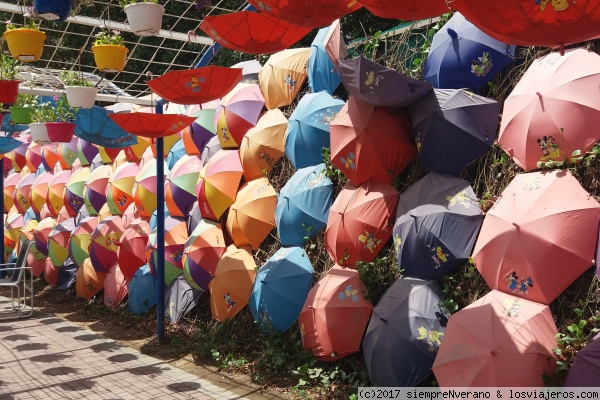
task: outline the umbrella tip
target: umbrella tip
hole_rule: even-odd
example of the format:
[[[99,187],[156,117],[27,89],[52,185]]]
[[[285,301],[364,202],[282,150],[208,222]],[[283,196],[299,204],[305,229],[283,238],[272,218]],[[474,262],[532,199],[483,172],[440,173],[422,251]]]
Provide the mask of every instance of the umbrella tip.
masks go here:
[[[542,96],[540,92],[536,92],[536,95],[540,98],[538,99],[542,100]]]
[[[380,316],[380,320],[385,323],[389,322],[384,318],[381,318]]]
[[[451,38],[456,39],[458,35],[457,36],[457,32],[454,29],[450,28],[448,28],[447,31],[448,34]]]
[[[518,224],[515,222],[512,223],[512,224],[515,228],[519,229],[520,228],[519,224]]]

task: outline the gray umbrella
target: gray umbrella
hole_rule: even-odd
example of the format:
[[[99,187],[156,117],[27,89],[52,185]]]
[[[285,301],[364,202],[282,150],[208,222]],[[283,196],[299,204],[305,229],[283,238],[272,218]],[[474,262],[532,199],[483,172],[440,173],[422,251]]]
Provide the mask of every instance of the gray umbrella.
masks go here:
[[[201,158],[204,165],[206,165],[206,164],[213,155],[221,149],[220,141],[216,135],[210,139],[205,146],[202,151]]]
[[[164,300],[165,302],[165,320],[176,323],[197,305],[201,295],[202,291],[192,288],[186,280],[185,276],[181,275],[176,278],[173,281],[170,285],[166,287]]]

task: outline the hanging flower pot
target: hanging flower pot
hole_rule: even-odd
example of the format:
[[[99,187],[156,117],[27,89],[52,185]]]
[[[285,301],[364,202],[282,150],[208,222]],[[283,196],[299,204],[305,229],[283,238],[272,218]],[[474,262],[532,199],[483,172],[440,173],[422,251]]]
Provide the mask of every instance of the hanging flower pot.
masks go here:
[[[22,28],[18,28],[16,29],[11,29],[6,31],[3,36],[7,43],[10,52],[13,58],[22,62],[30,62],[39,60],[41,57],[46,36],[44,32],[36,29]]]
[[[72,86],[65,86],[66,95],[68,102],[71,107],[82,108],[88,109],[93,107],[95,102],[96,96],[98,91],[98,87]]]
[[[132,31],[139,36],[151,36],[156,34],[160,31],[162,23],[162,19],[164,12],[164,8],[162,5],[148,2],[139,2],[125,6],[123,11],[127,14],[127,19]]]
[[[20,81],[16,80],[0,80],[0,103],[11,104],[15,102],[18,95],[18,90]]]
[[[30,123],[29,126],[31,137],[33,142],[40,144],[46,144],[51,142],[51,141],[48,135],[48,131],[45,123],[41,122]]]
[[[52,0],[34,0],[34,7],[37,13],[41,18],[52,21],[62,21],[66,20],[70,13],[73,6],[73,0],[64,0],[60,1]]]
[[[94,55],[97,68],[101,71],[106,72],[119,72],[123,71],[126,61],[128,50],[125,46],[117,45],[95,45],[91,47]]]
[[[51,142],[62,142],[69,143],[74,136],[75,124],[70,122],[46,122],[47,135]]]
[[[13,121],[17,124],[28,124],[32,122],[32,118],[31,114],[33,109],[29,107],[11,107],[10,110]]]

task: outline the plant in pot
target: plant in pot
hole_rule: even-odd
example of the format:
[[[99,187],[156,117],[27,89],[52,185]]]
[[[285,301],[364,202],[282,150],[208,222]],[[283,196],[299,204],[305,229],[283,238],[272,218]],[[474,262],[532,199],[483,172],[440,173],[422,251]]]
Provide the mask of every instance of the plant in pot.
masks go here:
[[[119,2],[127,16],[127,20],[133,32],[139,36],[151,36],[157,34],[161,28],[164,11],[164,7],[158,3],[158,0],[119,0]]]
[[[10,21],[7,21],[6,31],[4,32],[3,37],[7,43],[9,51],[15,60],[26,62],[30,62],[39,60],[42,54],[44,44],[46,37],[45,33],[40,30],[39,26],[34,20],[30,19],[24,26],[18,27]],[[23,15],[27,17],[28,13]]]
[[[38,96],[34,95],[20,93],[17,97],[15,103],[10,108],[12,119],[16,124],[27,124],[31,123],[31,114],[35,108],[38,104]]]
[[[47,132],[46,123],[51,122],[56,120],[56,114],[55,105],[51,102],[46,101],[38,105],[31,114],[31,122],[29,125],[32,141],[38,143],[42,144],[51,142]]]
[[[14,59],[10,56],[6,54],[1,54],[0,75],[0,103],[8,104],[12,104],[16,101],[18,94],[18,90],[20,81],[16,78],[19,71],[19,67]]]
[[[76,109],[70,106],[70,105],[65,94],[63,94],[56,98],[55,97],[56,103],[54,113],[55,117],[54,121],[50,121],[46,123],[46,127],[49,139],[53,142],[70,142],[74,135],[75,125],[72,121],[75,119]]]
[[[92,47],[97,68],[104,72],[119,72],[123,71],[126,61],[128,50],[124,45],[124,40],[119,31],[115,30],[102,29],[99,33],[96,34],[96,38]]]
[[[95,102],[98,89],[91,80],[83,76],[80,72],[65,70],[61,72],[60,79],[64,86],[67,100],[71,107],[80,108],[92,108]]]

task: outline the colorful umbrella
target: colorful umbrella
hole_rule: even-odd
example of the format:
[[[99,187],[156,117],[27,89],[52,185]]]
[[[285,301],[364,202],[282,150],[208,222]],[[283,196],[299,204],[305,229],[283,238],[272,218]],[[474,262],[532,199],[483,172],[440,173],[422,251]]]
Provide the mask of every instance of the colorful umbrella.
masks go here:
[[[93,108],[87,109],[80,109],[77,113],[75,123],[76,123],[75,134],[80,138],[95,144],[113,148],[123,148],[132,145],[136,143],[136,138],[116,124],[109,116],[114,115],[112,111],[107,110],[103,107],[93,106]],[[83,159],[81,163],[85,165]]]
[[[133,186],[136,175],[139,173],[140,169],[138,164],[126,162],[116,168],[108,180],[106,188],[106,201],[112,215],[118,215],[123,214],[127,207],[134,202],[133,193]]]
[[[302,246],[312,237],[325,228],[332,202],[334,189],[331,180],[327,177],[325,164],[320,164],[314,167],[308,167],[297,170],[281,190],[278,196],[278,200],[275,212],[275,219],[280,240],[283,246]]]
[[[255,127],[251,128],[247,133],[242,140],[239,151],[241,161],[245,177],[248,181],[262,177],[268,174],[279,160],[284,154],[285,134],[288,125],[288,121],[284,114],[278,109],[274,109],[266,112],[258,121]]]
[[[178,276],[173,281],[166,289],[164,301],[165,309],[165,319],[170,322],[174,323],[178,323],[181,318],[192,310],[199,302],[199,300],[203,292],[190,286],[190,285],[183,276]]]
[[[184,275],[191,286],[204,291],[208,291],[208,285],[214,276],[219,261],[226,250],[221,224],[210,221],[201,220],[192,232],[186,244],[183,255]]]
[[[600,85],[600,55],[581,48],[566,51],[564,56],[553,53],[534,61],[505,101],[498,142],[517,164],[527,171],[539,168],[538,164],[554,161],[562,162],[565,158],[569,158],[574,151],[580,150],[584,155],[600,138],[590,127],[600,123],[600,108],[589,94],[588,88]]]
[[[69,242],[71,235],[75,228],[74,218],[69,218],[57,224],[50,232],[48,236],[48,256],[55,267],[62,267],[69,255],[68,249],[69,247]]]
[[[104,305],[112,309],[116,309],[128,294],[128,281],[122,272],[118,262],[107,274],[103,283],[104,293]]]
[[[463,90],[451,89],[435,89],[433,93],[426,96],[410,108],[413,132],[420,158],[420,164],[423,170],[436,172],[449,175],[458,176],[464,168],[490,150],[496,137],[498,116],[500,109],[500,104],[494,100],[479,96]]]
[[[156,305],[157,301],[158,282],[151,274],[148,265],[144,265],[136,271],[128,286],[128,307],[129,311],[135,314],[146,314],[152,307]]]
[[[196,186],[198,182],[200,171],[203,165],[199,156],[193,156],[185,155],[177,162],[167,176],[165,187],[165,202],[170,214],[177,217],[186,217],[197,199]]]
[[[59,143],[54,142],[52,143],[47,143],[42,146],[42,164],[46,171],[52,171],[59,161],[60,157]]]
[[[594,339],[576,353],[571,368],[570,368],[565,381],[562,387],[596,387],[600,386],[600,333],[594,337]]]
[[[334,361],[358,351],[360,346],[362,337],[373,309],[371,302],[364,299],[366,291],[357,271],[335,266],[325,273],[309,292],[298,319],[303,347],[316,358],[323,361]]]
[[[127,161],[136,163],[141,161],[142,157],[144,153],[150,145],[150,139],[142,136],[137,136],[137,143],[124,148],[123,150],[125,154]]]
[[[328,32],[324,38],[324,42],[325,50],[330,58],[333,64],[334,68],[338,69],[339,60],[346,59],[348,55],[346,45],[343,37],[341,31],[340,24],[340,20],[336,19],[330,26]]]
[[[104,271],[100,272],[95,270],[90,259],[88,257],[77,271],[76,278],[76,296],[88,300],[92,298],[96,294],[103,289],[107,272]]]
[[[261,92],[260,87],[256,84],[246,84],[240,83],[226,96],[220,101],[215,113],[214,122],[219,140],[222,148],[238,148],[243,137],[251,127],[255,126],[262,111],[265,101]]]
[[[238,150],[221,150],[214,155],[205,165],[200,172],[196,190],[201,213],[203,217],[218,220],[230,205],[234,203],[243,173],[243,169],[240,160]]]
[[[284,106],[290,105],[302,87],[307,78],[307,70],[308,60],[311,52],[311,48],[296,48],[294,49],[287,49],[272,55],[267,61],[259,73],[259,81],[262,93],[265,99],[265,106],[269,109],[273,109]]]
[[[328,218],[325,234],[325,245],[330,256],[337,264],[350,267],[356,267],[356,262],[360,261],[369,262],[373,261],[379,252],[390,238],[392,234],[392,222],[397,207],[398,193],[390,184],[382,183],[366,183],[357,188],[348,181],[332,204]]]
[[[206,16],[202,21],[199,28],[216,42],[229,49],[254,54],[271,54],[288,48],[299,41],[310,32],[312,28],[297,26],[273,17],[261,13],[246,11],[232,13],[214,16]]]
[[[20,174],[15,171],[10,173],[5,177],[4,182],[4,190],[3,194],[4,202],[4,213],[8,213],[8,212],[15,204],[15,199],[14,195],[15,195],[16,186],[19,182],[21,178]]]
[[[438,16],[447,13],[451,11],[448,4],[445,0],[430,0],[426,1],[412,0],[404,0],[400,2],[393,0],[360,0],[360,3],[372,13],[380,17],[410,21],[416,21]]]
[[[430,51],[426,60],[423,75],[424,80],[432,84],[435,88],[456,89],[466,88],[479,92],[506,66],[514,60],[515,46],[508,45],[490,37],[465,19],[460,13],[455,13],[449,21],[434,35]]]
[[[439,304],[443,296],[437,282],[410,278],[404,278],[396,281],[387,291],[375,307],[363,341],[363,351],[371,383],[379,387],[392,387],[396,386],[413,387],[417,385],[431,374],[431,368],[444,335],[447,318],[442,311]]]
[[[35,242],[35,246],[38,252],[44,256],[44,257],[48,257],[48,238],[49,234],[56,225],[56,221],[53,217],[49,217],[41,220],[38,224],[33,233]]]
[[[4,237],[3,241],[4,245],[4,260],[7,260],[9,255],[17,248],[17,244],[19,243],[21,230],[24,225],[24,219],[22,215],[17,213],[15,213],[8,216],[5,222]]]
[[[117,148],[110,148],[102,146],[98,146],[99,154],[103,163],[106,164],[110,164],[114,163],[115,160],[118,155],[121,151],[123,149]]]
[[[172,169],[175,164],[184,156],[187,154],[185,149],[184,142],[180,139],[170,149],[166,158],[167,165],[169,169]],[[173,136],[176,137],[178,136]]]
[[[208,66],[206,67],[183,70],[172,70],[161,76],[146,82],[152,91],[167,101],[179,104],[199,104],[220,98],[229,92],[242,79],[242,70],[237,68],[230,68],[215,66]]]
[[[398,264],[406,276],[435,280],[440,279],[448,272],[469,258],[483,219],[478,199],[468,181],[435,173],[430,173],[400,195],[393,232],[394,242],[396,248]]]
[[[216,128],[214,122],[214,117],[216,112],[216,108],[209,108],[205,109],[201,109],[187,115],[196,117],[196,119],[190,126],[183,129],[181,133],[182,135],[182,140],[186,153],[190,155],[200,155],[207,142],[216,135]]]
[[[97,146],[86,140],[80,139],[78,142],[77,147],[78,157],[80,162],[82,166],[90,166],[92,163],[95,157],[99,155],[99,151]]]
[[[69,242],[69,256],[80,268],[85,260],[85,259],[89,258],[89,247],[91,243],[91,235],[95,230],[99,222],[97,217],[93,216],[91,217],[85,217],[78,222],[75,228],[72,232]]]
[[[274,189],[270,184],[268,179],[263,177],[249,182],[243,186],[238,193],[235,201],[230,208],[226,223],[227,230],[237,247],[250,245],[254,251],[259,248],[261,244],[266,238],[275,226],[274,214],[277,203],[277,194]]]
[[[180,132],[177,132],[177,134],[171,134],[168,136],[163,138],[163,158],[168,160],[169,155],[178,143],[181,143]],[[157,158],[156,143],[157,138],[150,138],[150,149],[152,158]],[[142,160],[139,165],[143,165],[143,158]],[[145,154],[147,154],[147,148]]]
[[[35,214],[40,214],[41,210],[46,203],[47,194],[48,190],[48,186],[50,182],[54,176],[53,172],[49,171],[45,171],[36,177],[32,184],[30,194],[30,204]]]
[[[164,222],[164,261],[165,283],[169,286],[175,278],[183,273],[183,260],[184,249],[189,237],[187,232],[187,228],[185,220],[166,215]],[[153,228],[149,236],[147,248],[150,250],[150,257],[148,257],[150,267],[155,271],[157,270],[157,241],[157,228]]]
[[[117,253],[118,245],[124,230],[121,217],[119,216],[110,216],[99,222],[91,235],[91,242],[89,248],[90,260],[95,270],[101,272],[108,272],[118,261]]]
[[[306,252],[300,247],[280,248],[257,272],[249,302],[249,306],[256,322],[260,324],[261,328],[271,331],[286,332],[298,318],[313,282],[313,268]]]
[[[24,220],[24,223],[20,230],[19,235],[19,240],[17,244],[17,251],[20,251],[21,247],[25,240],[34,240],[34,236],[33,234],[38,225],[38,221],[36,219],[32,219],[27,221]],[[35,256],[40,255],[37,251],[34,246],[30,252],[32,255],[35,254]],[[19,213],[15,215],[20,215]],[[8,221],[9,216],[6,221]],[[8,230],[8,227],[5,228]]]
[[[222,149],[219,138],[217,135],[209,140],[205,146],[202,151],[201,158],[204,164],[208,163],[209,159],[217,153]]]
[[[48,285],[56,285],[58,280],[58,270],[59,269],[54,266],[49,258],[44,259],[44,279]]]
[[[450,317],[432,369],[440,387],[526,387],[544,387],[543,375],[554,373],[555,356],[553,350],[557,345],[555,337],[557,329],[548,306],[513,296],[494,290]]]
[[[23,142],[19,146],[12,150],[12,164],[15,171],[19,172],[27,165],[26,154],[31,138],[29,134],[29,141],[21,137],[18,139]]]
[[[139,113],[122,114],[112,114],[108,116],[125,131],[136,135],[153,138],[162,137],[172,135],[182,130],[193,122],[195,118],[177,114],[159,114]]]
[[[66,197],[65,206],[71,216],[75,217],[84,204],[84,197],[85,183],[91,174],[90,167],[86,166],[87,167],[82,167],[73,172],[69,178],[65,186],[65,193],[64,197]]]
[[[517,175],[505,189],[495,204],[487,213],[474,249],[472,257],[479,271],[490,287],[538,302],[548,304],[593,264],[600,213],[600,204],[584,190],[569,171],[551,171]]]
[[[31,268],[31,272],[34,277],[40,277],[44,271],[46,263],[46,258],[41,259],[39,260],[34,257],[33,253],[30,252],[27,256],[27,265]]]
[[[318,28],[332,23],[334,20],[357,10],[363,6],[356,1],[342,0],[298,0],[293,2],[284,0],[251,0],[248,2],[266,15],[281,19],[295,25],[313,28]]]
[[[258,83],[258,74],[262,68],[262,66],[258,60],[246,60],[248,61],[243,61],[235,64],[230,67],[233,68],[242,68],[242,78],[241,82],[246,83],[254,83],[254,84]]]
[[[352,96],[340,111],[331,124],[331,163],[341,170],[355,186],[365,182],[390,183],[402,172],[415,155],[415,146],[410,135],[410,120],[407,115],[400,111],[392,112],[359,100],[356,96]]]
[[[153,159],[146,163],[145,163],[136,176],[134,181],[133,192],[134,203],[140,216],[146,217],[150,217],[156,208],[157,179],[156,174],[156,159]],[[168,169],[166,163],[164,163],[164,170],[166,175]]]
[[[43,145],[32,142],[28,146],[25,154],[26,160],[26,165],[32,173],[36,172],[42,161],[42,156],[41,156],[43,149]]]
[[[78,152],[77,148],[79,140],[79,138],[74,136],[69,143],[63,142],[59,143],[59,162],[62,168],[63,169],[67,169],[73,166],[74,162],[78,159]]]
[[[107,202],[106,191],[109,180],[113,172],[112,170],[112,166],[108,165],[103,165],[93,170],[85,183],[84,194],[84,203],[89,215],[98,215],[101,209]]]
[[[234,317],[248,302],[252,289],[256,274],[256,265],[251,253],[250,249],[246,247],[238,248],[234,245],[230,245],[219,262],[215,271],[215,276],[210,282],[208,286],[211,294],[210,303],[213,318],[218,321],[223,322]]]
[[[321,91],[325,91],[332,95],[341,82],[341,78],[333,62],[327,53],[325,47],[326,43],[325,39],[329,36],[330,26],[319,30],[311,45],[310,55],[308,60],[307,73],[309,86],[312,92],[316,93]]]
[[[121,270],[127,279],[131,279],[137,270],[146,263],[145,250],[147,246],[150,229],[148,222],[138,218],[128,224],[121,237],[117,251],[118,262]]]
[[[20,214],[24,215],[27,210],[30,206],[30,199],[31,187],[36,178],[34,174],[30,173],[25,173],[19,180],[15,188],[14,197],[14,205],[16,209]]]
[[[324,92],[307,94],[302,97],[290,117],[285,142],[285,153],[295,168],[298,169],[323,163],[323,148],[330,148],[330,125],[344,105],[344,101],[335,98]]]

